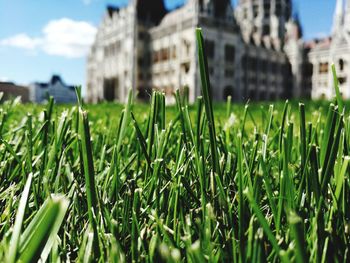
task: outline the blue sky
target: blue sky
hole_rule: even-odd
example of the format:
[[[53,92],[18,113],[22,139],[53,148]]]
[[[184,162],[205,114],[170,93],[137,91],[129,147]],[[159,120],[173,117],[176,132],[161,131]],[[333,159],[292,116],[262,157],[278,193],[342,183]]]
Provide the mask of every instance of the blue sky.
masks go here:
[[[85,54],[104,13],[107,4],[124,5],[129,1],[126,0],[0,0],[0,80],[13,81],[17,83],[25,84],[35,81],[48,81],[52,74],[60,74],[68,84],[85,85],[85,65],[86,61]],[[331,29],[335,0],[295,0],[295,9],[299,12],[304,31],[304,38],[308,39],[328,35]],[[167,7],[172,8],[182,3],[184,0],[165,0]]]

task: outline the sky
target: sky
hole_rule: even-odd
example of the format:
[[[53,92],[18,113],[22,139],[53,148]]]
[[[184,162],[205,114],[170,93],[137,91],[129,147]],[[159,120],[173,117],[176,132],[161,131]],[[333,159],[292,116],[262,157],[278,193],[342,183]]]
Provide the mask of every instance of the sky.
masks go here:
[[[86,55],[93,41],[98,26],[105,12],[107,4],[120,5],[126,5],[128,0],[0,0],[0,81],[12,81],[19,84],[28,84],[36,81],[47,82],[53,74],[59,74],[67,84],[85,86],[86,68]],[[330,34],[335,6],[335,0],[295,0],[294,7],[298,13],[303,26],[304,38],[309,39],[326,36]],[[184,0],[165,0],[166,6],[170,9],[182,4]]]

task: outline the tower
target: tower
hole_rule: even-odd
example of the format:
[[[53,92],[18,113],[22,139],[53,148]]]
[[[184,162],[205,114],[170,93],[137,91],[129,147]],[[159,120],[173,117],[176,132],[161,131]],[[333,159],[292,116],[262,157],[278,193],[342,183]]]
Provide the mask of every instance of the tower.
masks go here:
[[[310,87],[305,87],[303,77],[306,73],[304,72],[304,68],[306,61],[304,54],[304,50],[302,38],[302,29],[298,14],[296,12],[290,20],[286,24],[286,33],[284,41],[285,41],[283,49],[288,58],[291,66],[293,85],[293,89],[292,96],[298,98],[303,97],[307,97],[308,89]]]
[[[344,21],[344,4],[343,0],[337,0],[336,6],[334,14],[333,23],[332,34],[334,35],[338,33],[341,29],[343,25]]]
[[[273,0],[269,1],[261,0],[240,0],[238,4],[237,9],[236,15],[241,27],[241,32],[249,38],[252,35],[256,35],[260,37],[269,37],[274,40],[283,40],[285,35],[286,24],[291,17],[292,5],[292,0]]]
[[[346,0],[345,10],[344,19],[344,26],[345,26],[347,31],[349,32],[350,30],[350,0]]]
[[[150,1],[144,0],[135,0],[136,2],[137,17],[139,21],[140,21],[152,24],[158,24],[167,12],[165,5],[163,0],[152,0],[152,4],[150,4]]]
[[[200,12],[205,15],[214,17],[217,19],[225,19],[229,16],[232,16],[233,10],[231,5],[230,0],[191,0],[198,2]]]
[[[271,3],[270,10],[268,10],[269,7],[268,2],[264,1],[264,7],[268,7],[266,8],[268,9],[264,8],[265,16],[266,18],[266,14],[270,14],[270,36],[274,39],[283,39],[285,35],[286,25],[286,24],[291,17],[292,9],[292,5],[291,0],[272,0]]]

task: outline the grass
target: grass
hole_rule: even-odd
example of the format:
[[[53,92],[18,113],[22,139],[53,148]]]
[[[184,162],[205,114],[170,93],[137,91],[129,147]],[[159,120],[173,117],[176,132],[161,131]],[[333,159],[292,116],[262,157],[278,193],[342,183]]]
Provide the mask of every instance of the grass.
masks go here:
[[[176,93],[176,106],[166,107],[164,93],[153,91],[151,105],[135,104],[131,90],[126,105],[105,104],[97,105],[84,105],[78,90],[79,104],[72,107],[55,105],[51,99],[46,106],[19,105],[17,100],[1,105],[0,117],[0,262],[31,262],[39,260],[53,262],[77,261],[82,262],[315,262],[349,262],[350,229],[349,161],[350,117],[346,110],[350,105],[337,96],[333,103],[321,102],[277,102],[273,104],[211,104],[210,86],[201,31],[197,30],[197,35],[203,94],[194,105],[189,105],[181,93]]]

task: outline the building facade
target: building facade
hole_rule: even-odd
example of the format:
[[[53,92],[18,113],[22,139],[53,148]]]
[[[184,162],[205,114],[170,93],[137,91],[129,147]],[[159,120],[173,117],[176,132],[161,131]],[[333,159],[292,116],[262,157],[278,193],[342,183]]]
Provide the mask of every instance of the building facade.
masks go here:
[[[181,6],[169,12],[165,7],[163,0],[153,0],[151,5],[145,0],[131,0],[126,7],[120,8],[109,6],[101,24],[87,60],[87,100],[95,103],[101,101],[125,101],[128,88],[133,88],[139,99],[148,100],[153,89],[165,91],[168,103],[174,103],[174,91],[188,86],[190,103],[200,94],[200,80],[197,57],[195,29],[201,26],[205,40],[205,48],[208,60],[213,100],[222,101],[231,96],[234,101],[259,100],[271,100],[295,97],[318,97],[326,88],[318,88],[319,82],[329,87],[329,82],[325,83],[326,77],[318,77],[317,70],[320,60],[327,62],[336,57],[329,55],[338,52],[339,45],[344,45],[344,49],[350,46],[344,42],[345,36],[331,40],[335,48],[311,43],[305,43],[302,38],[302,30],[298,17],[292,14],[292,0],[239,0],[235,9],[229,0],[188,0]],[[336,35],[346,35],[347,30],[345,25],[350,25],[350,16],[343,10],[344,6],[343,1],[338,0],[339,10],[344,15],[337,22]],[[347,59],[343,58],[345,68]],[[328,82],[331,74],[327,74]]]
[[[56,103],[76,103],[77,100],[75,92],[75,86],[66,85],[60,77],[61,76],[54,75],[49,82],[45,83],[37,82],[34,83],[29,86],[30,94],[30,101],[37,103],[42,103],[48,100],[49,97],[53,97]]]
[[[7,100],[13,99],[17,97],[20,97],[22,103],[26,103],[29,102],[29,91],[28,87],[15,84],[16,83],[8,82],[0,82],[0,93],[2,93],[2,95],[0,97],[0,103],[1,103]]]
[[[309,45],[311,48],[308,57],[313,66],[312,83],[312,98],[317,99],[323,98],[328,99],[333,98],[335,94],[332,73],[330,69],[333,62],[337,71],[340,91],[345,100],[350,98],[350,20],[350,0],[337,0],[334,16],[332,35],[326,38],[316,41],[310,42]]]

